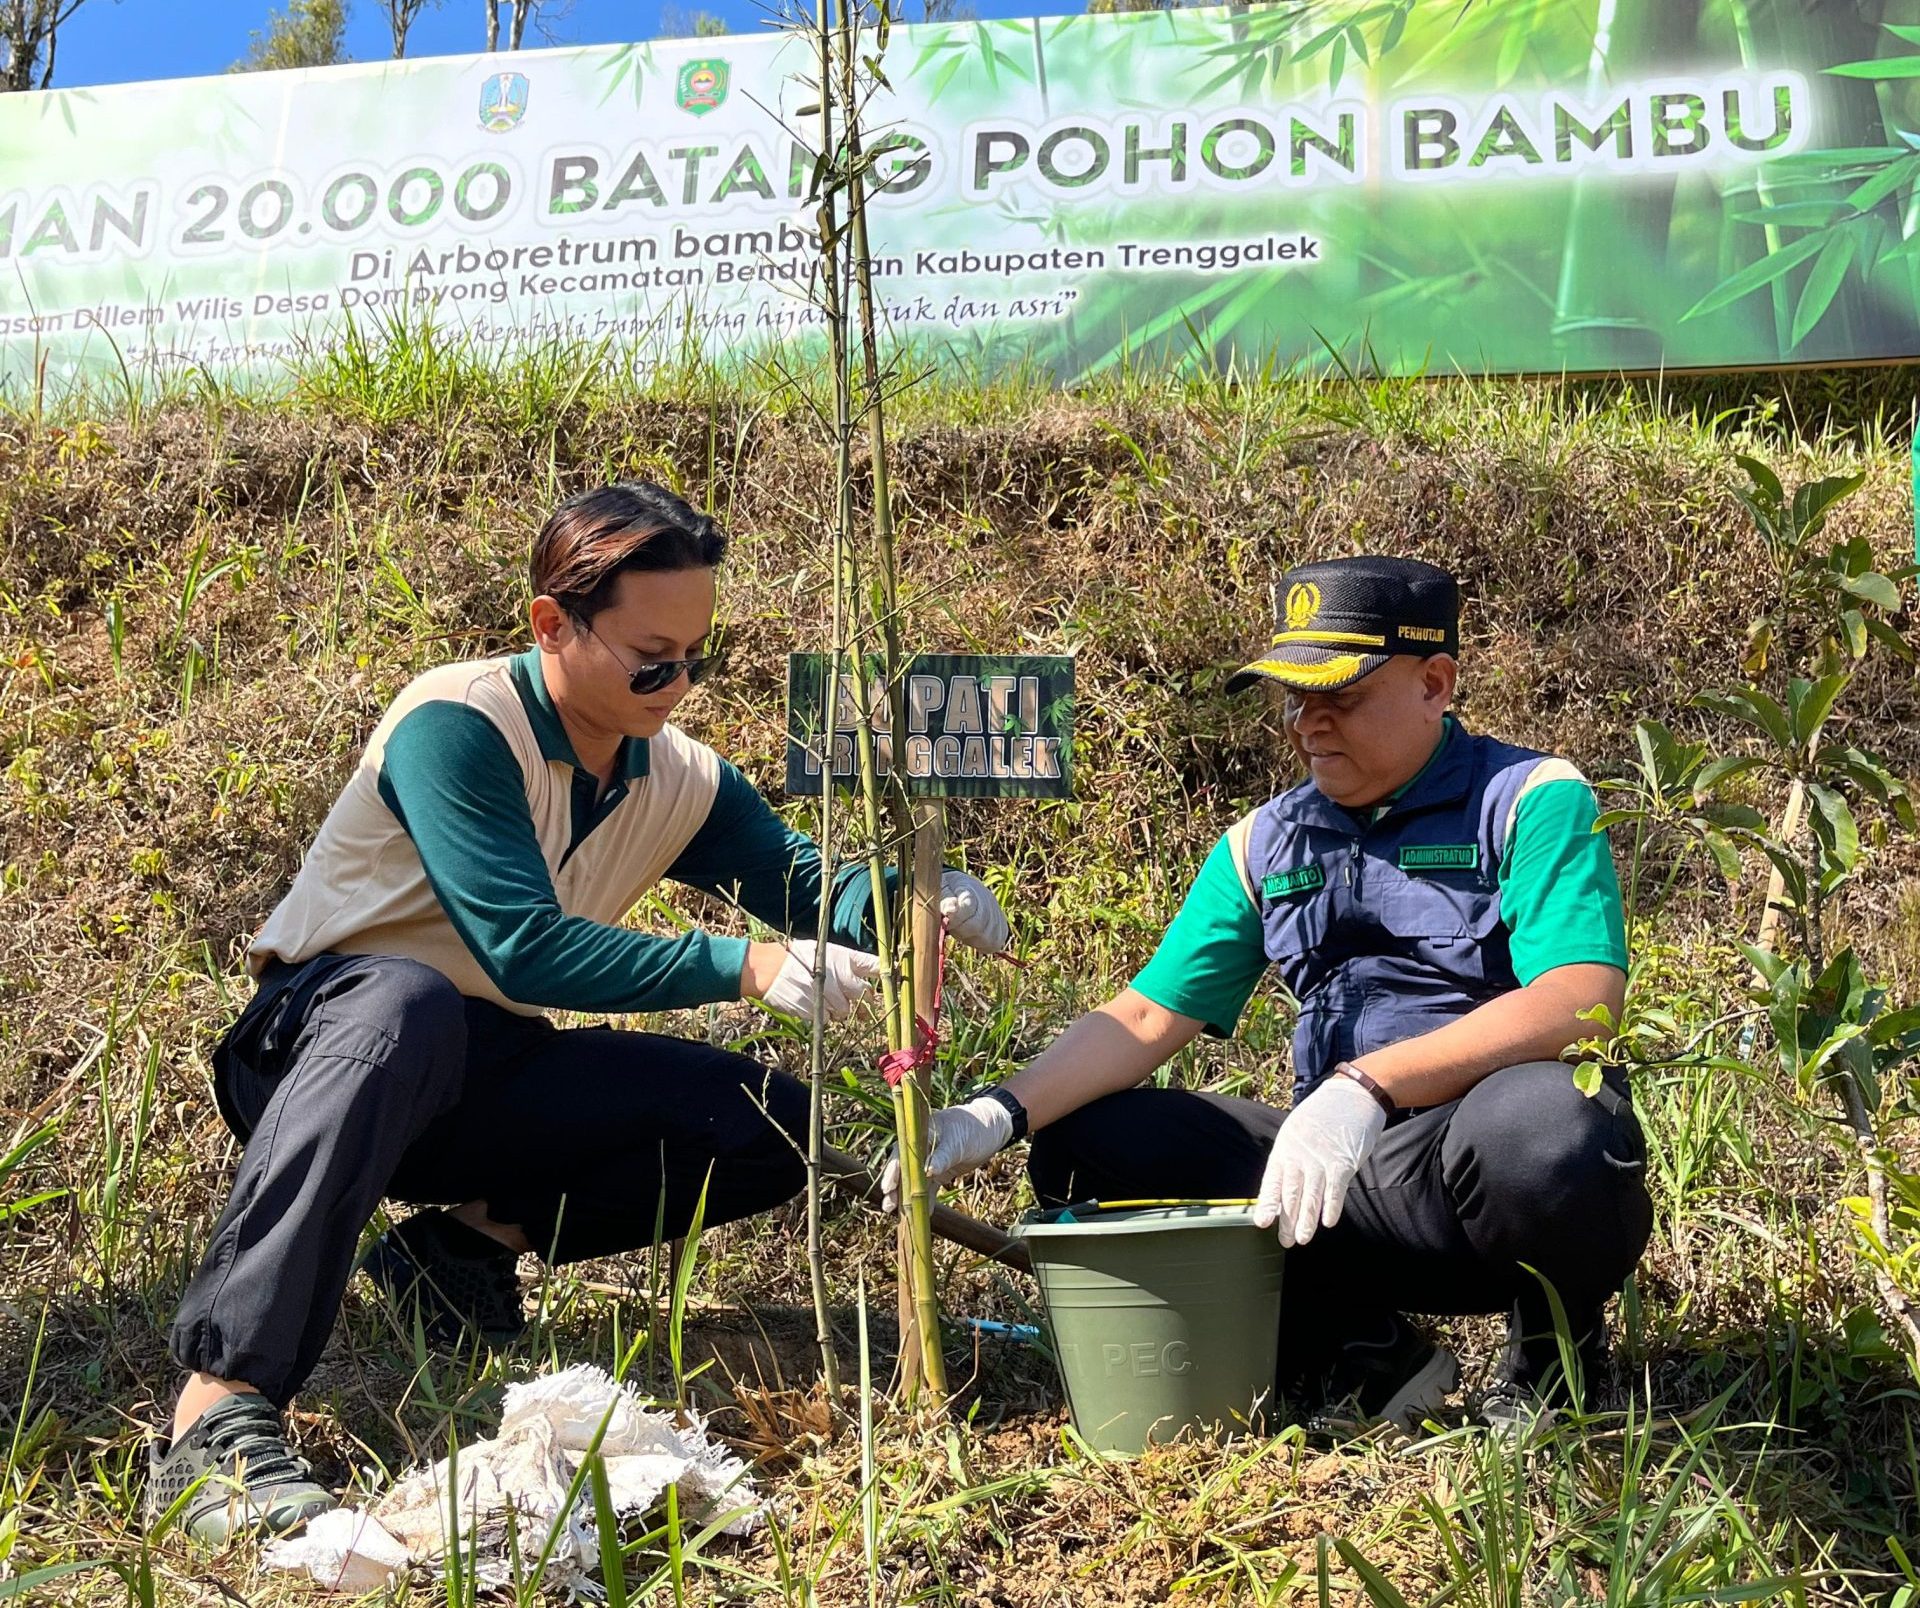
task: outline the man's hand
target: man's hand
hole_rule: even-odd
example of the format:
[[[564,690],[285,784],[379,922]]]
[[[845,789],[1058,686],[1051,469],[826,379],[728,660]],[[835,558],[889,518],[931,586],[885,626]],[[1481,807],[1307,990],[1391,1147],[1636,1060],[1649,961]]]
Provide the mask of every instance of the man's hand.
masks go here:
[[[741,980],[742,995],[757,998],[770,1009],[810,1018],[815,996],[814,966],[819,946],[815,940],[797,939],[783,945],[751,944]],[[876,955],[841,945],[827,943],[821,988],[827,1020],[840,1021],[850,1014],[868,992],[881,964]]]
[[[984,953],[997,954],[1005,950],[1010,942],[1010,927],[1002,908],[985,884],[964,872],[949,870],[942,873],[940,910],[954,939]]]
[[[1013,1140],[1012,1116],[1002,1103],[983,1096],[960,1106],[944,1108],[932,1114],[931,1145],[927,1168],[929,1177],[936,1187],[978,1168]],[[898,1210],[901,1187],[901,1171],[897,1146],[882,1175],[883,1206],[889,1211]]]
[[[1386,1125],[1386,1112],[1367,1090],[1349,1077],[1330,1074],[1311,1090],[1284,1122],[1270,1152],[1253,1215],[1257,1227],[1276,1225],[1282,1246],[1305,1244],[1320,1227],[1331,1228],[1339,1221],[1350,1185]]]

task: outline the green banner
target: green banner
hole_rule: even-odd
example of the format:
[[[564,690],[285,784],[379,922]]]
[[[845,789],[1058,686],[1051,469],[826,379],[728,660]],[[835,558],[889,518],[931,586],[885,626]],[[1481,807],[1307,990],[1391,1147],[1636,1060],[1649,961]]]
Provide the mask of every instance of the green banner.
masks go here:
[[[868,707],[873,720],[876,772],[884,778],[900,765],[908,793],[927,796],[1070,798],[1075,661],[1063,656],[922,654],[909,660],[901,691],[906,731],[895,734],[886,684],[875,665],[869,665]],[[818,796],[829,761],[825,654],[789,655],[786,785],[790,795]],[[842,673],[832,730],[831,772],[836,783],[850,786],[860,774],[855,735],[860,722],[852,676]]]
[[[1024,362],[1071,380],[1130,362],[1345,367],[1403,372],[1558,372],[1863,361],[1920,356],[1920,0],[1302,0],[1256,7],[894,28],[868,115],[876,168],[875,269],[892,335],[982,373]],[[819,330],[810,290],[813,56],[804,37],[776,35],[466,57],[0,97],[0,382],[14,391],[83,369],[133,377],[274,370],[343,336],[425,319],[492,351],[562,339],[603,343],[638,367],[689,353],[742,362]]]

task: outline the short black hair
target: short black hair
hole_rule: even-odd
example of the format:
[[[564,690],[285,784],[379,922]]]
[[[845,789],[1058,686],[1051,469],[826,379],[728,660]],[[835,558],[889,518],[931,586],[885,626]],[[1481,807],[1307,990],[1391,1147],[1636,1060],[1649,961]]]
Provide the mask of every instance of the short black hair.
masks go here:
[[[717,567],[724,557],[729,538],[715,520],[692,509],[685,501],[654,482],[629,480],[576,493],[559,504],[545,521],[531,549],[530,576],[534,596],[549,595],[572,615],[588,623],[611,602],[620,576],[629,572],[658,572]]]

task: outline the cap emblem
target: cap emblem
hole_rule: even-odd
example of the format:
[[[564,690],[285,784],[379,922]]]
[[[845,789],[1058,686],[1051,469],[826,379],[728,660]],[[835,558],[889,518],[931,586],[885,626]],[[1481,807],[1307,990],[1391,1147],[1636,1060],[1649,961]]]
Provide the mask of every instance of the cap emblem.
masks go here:
[[[1300,630],[1310,625],[1317,614],[1321,604],[1321,591],[1317,585],[1310,583],[1297,583],[1288,590],[1285,606],[1285,625],[1290,632]]]

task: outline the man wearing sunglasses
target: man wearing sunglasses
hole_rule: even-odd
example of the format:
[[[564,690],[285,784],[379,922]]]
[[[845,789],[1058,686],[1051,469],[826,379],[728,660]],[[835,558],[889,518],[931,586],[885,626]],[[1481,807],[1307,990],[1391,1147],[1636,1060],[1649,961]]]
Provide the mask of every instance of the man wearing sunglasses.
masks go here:
[[[1159,1197],[1249,1197],[1288,1250],[1283,1301],[1280,1387],[1294,1408],[1414,1422],[1434,1412],[1457,1380],[1457,1364],[1401,1314],[1506,1312],[1509,1342],[1478,1410],[1490,1428],[1517,1435],[1568,1385],[1562,1332],[1586,1384],[1603,1356],[1603,1307],[1633,1269],[1650,1233],[1645,1147],[1623,1077],[1611,1069],[1588,1095],[1560,1055],[1622,1010],[1627,959],[1621,897],[1592,790],[1568,762],[1469,733],[1449,711],[1456,682],[1458,588],[1446,571],[1411,560],[1371,557],[1304,565],[1281,579],[1282,620],[1266,652],[1228,681],[1229,690],[1276,682],[1283,692],[1285,729],[1308,778],[1243,818],[1216,845],[1151,962],[1120,995],[1078,1021],[994,1094],[936,1113],[930,1171],[954,1178],[1033,1128],[1029,1175],[1042,1202]],[[1136,1087],[1203,1032],[1228,1034],[1269,968],[1298,1003],[1290,1109],[1176,1088]]]
[[[318,1362],[352,1271],[359,1236],[383,1198],[427,1205],[376,1241],[365,1270],[437,1339],[510,1341],[524,1326],[516,1257],[533,1252],[555,1263],[614,1254],[687,1233],[698,1207],[707,1226],[768,1210],[803,1187],[808,1097],[799,1081],[707,1043],[599,1026],[556,1028],[543,1012],[648,1012],[751,997],[779,1011],[847,1016],[876,975],[867,869],[847,868],[825,889],[817,847],[785,827],[739,771],[670,723],[676,707],[707,671],[723,532],[659,486],[629,482],[573,496],[548,518],[532,551],[531,649],[510,657],[442,665],[411,682],[385,712],[289,890],[249,945],[258,991],[213,1056],[221,1113],[245,1147],[231,1198],[171,1328],[172,1354],[190,1374],[148,1482],[151,1512],[175,1506],[188,1532],[215,1542],[244,1527],[286,1531],[334,1504],[284,1442],[278,1414]],[[693,930],[666,935],[621,924],[638,900],[664,877],[706,891],[793,939],[773,944]],[[941,898],[954,937],[983,950],[1004,948],[1008,923],[985,886],[950,871]],[[824,890],[832,913],[829,933],[815,932]]]

